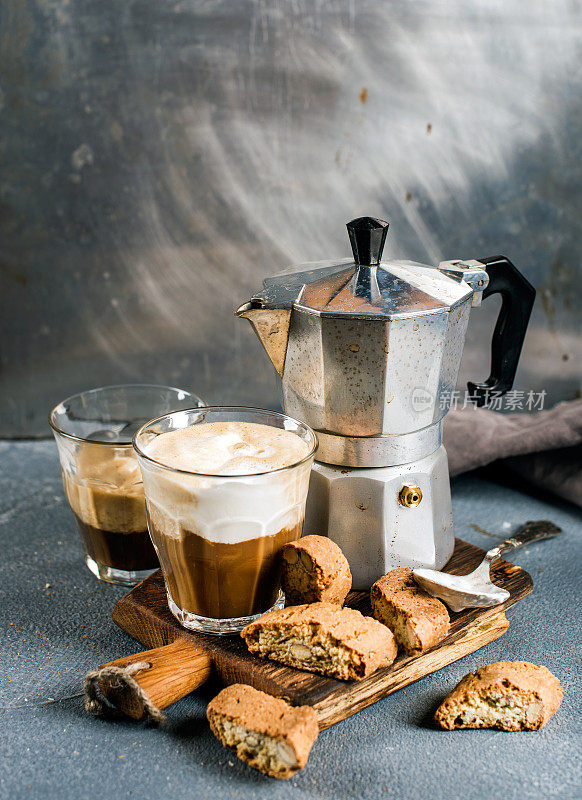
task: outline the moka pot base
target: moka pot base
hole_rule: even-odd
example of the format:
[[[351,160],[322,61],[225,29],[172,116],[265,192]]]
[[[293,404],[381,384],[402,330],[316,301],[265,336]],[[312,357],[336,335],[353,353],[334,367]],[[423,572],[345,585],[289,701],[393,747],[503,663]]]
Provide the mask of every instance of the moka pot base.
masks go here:
[[[440,570],[451,557],[454,547],[454,534],[448,465],[445,447],[441,445],[432,453],[411,463],[375,468],[357,468],[313,462],[307,501],[304,532],[328,536],[339,545],[348,560],[352,573],[354,590],[366,590],[380,577],[393,568],[401,566],[415,567],[423,565]]]

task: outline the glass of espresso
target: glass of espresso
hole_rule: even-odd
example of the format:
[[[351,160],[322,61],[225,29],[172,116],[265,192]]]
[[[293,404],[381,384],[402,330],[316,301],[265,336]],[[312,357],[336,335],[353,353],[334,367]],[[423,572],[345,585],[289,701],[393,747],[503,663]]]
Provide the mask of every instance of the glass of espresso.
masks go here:
[[[154,385],[121,385],[94,389],[70,397],[60,403],[52,410],[49,419],[58,447],[65,493],[76,520],[85,547],[85,561],[90,571],[100,580],[132,587],[159,566],[156,554],[148,533],[142,476],[132,445],[133,435],[145,422],[166,412],[205,404],[198,397],[184,390]]]
[[[253,619],[281,603],[279,553],[284,544],[301,536],[311,468],[317,444],[316,436],[308,426],[280,413],[258,409],[234,407],[210,407],[167,414],[144,425],[135,435],[134,444],[143,475],[149,529],[164,575],[170,610],[185,628],[219,634],[239,631]]]

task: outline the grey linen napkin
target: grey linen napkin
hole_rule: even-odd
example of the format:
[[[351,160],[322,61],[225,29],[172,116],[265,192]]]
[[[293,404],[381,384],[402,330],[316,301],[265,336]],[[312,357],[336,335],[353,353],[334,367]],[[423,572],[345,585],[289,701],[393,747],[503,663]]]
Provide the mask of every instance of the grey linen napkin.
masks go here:
[[[582,506],[582,399],[560,403],[551,409],[530,414],[526,413],[504,414],[481,408],[470,407],[460,410],[453,410],[445,417],[443,438],[448,455],[450,472],[452,476],[501,460],[504,467],[530,482]]]

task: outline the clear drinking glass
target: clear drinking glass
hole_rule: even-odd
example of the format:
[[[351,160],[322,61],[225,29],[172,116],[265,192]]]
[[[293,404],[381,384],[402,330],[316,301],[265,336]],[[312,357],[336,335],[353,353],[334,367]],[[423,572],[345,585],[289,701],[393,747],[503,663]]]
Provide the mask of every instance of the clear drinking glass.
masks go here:
[[[170,413],[144,425],[134,437],[134,445],[143,474],[149,530],[164,574],[170,610],[185,628],[219,634],[239,631],[253,619],[282,602],[278,554],[284,544],[301,536],[311,468],[317,444],[316,435],[308,426],[283,414],[265,410],[235,407],[210,407]],[[191,469],[178,469],[147,455],[148,446],[157,437],[165,433],[214,422],[256,423],[293,432],[306,443],[305,456],[287,466],[258,474],[216,475],[197,472],[194,455]]]
[[[187,391],[170,387],[137,384],[102,387],[71,396],[57,405],[51,412],[49,419],[58,447],[65,493],[76,520],[85,548],[85,561],[90,571],[100,580],[127,586],[134,586],[160,565],[148,534],[142,476],[132,445],[133,435],[144,423],[168,411],[205,405],[200,398]]]

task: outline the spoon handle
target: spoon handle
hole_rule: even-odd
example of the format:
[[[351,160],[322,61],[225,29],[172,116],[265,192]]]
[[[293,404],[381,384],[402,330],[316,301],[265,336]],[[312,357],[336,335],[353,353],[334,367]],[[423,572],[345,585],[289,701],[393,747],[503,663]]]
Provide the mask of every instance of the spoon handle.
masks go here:
[[[487,552],[486,557],[489,561],[493,560],[503,553],[521,547],[526,544],[530,544],[545,539],[553,538],[562,532],[563,530],[548,520],[527,521],[514,535],[503,541]]]

